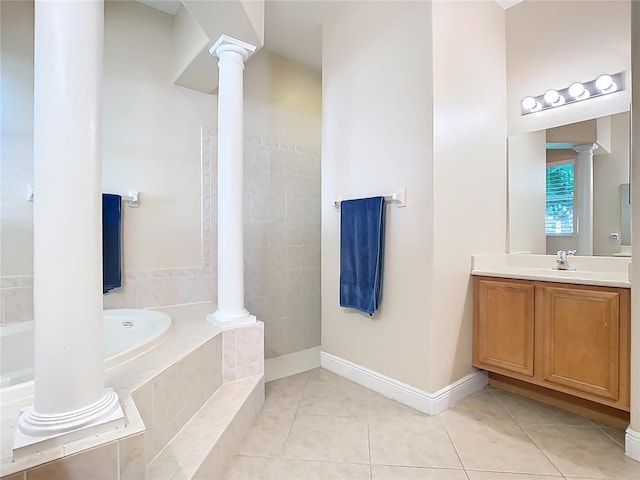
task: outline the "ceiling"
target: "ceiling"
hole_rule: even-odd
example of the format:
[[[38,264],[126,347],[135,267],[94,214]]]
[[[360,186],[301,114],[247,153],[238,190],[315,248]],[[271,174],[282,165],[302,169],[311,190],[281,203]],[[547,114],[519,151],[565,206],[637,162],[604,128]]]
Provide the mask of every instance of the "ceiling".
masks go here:
[[[321,68],[322,23],[337,12],[352,0],[265,0],[265,49],[279,54],[294,61],[318,70]],[[172,15],[176,14],[181,5],[181,1],[169,0],[136,0],[139,2]],[[506,9],[524,0],[495,0],[502,8]]]
[[[162,11],[171,15],[175,15],[178,11],[181,5],[181,2],[176,0],[137,0],[138,2]]]

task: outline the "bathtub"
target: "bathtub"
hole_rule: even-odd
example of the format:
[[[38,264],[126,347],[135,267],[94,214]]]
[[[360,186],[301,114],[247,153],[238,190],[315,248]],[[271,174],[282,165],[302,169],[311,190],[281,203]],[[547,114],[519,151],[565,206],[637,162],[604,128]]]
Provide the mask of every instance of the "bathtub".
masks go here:
[[[151,310],[131,309],[103,310],[105,357],[105,370],[115,367],[148,351],[168,337],[171,332],[171,317],[165,313]],[[0,326],[0,385],[3,403],[33,395],[33,321],[9,324]]]

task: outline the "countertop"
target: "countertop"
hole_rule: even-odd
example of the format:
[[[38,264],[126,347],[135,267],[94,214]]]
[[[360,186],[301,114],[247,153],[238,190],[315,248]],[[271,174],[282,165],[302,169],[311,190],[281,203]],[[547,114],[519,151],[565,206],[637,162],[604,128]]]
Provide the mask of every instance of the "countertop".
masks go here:
[[[542,281],[575,284],[630,288],[631,284],[629,272],[630,258],[594,257],[569,257],[569,263],[577,269],[573,271],[563,270],[555,270],[555,256],[549,255],[500,254],[496,255],[476,255],[472,257],[471,275]]]

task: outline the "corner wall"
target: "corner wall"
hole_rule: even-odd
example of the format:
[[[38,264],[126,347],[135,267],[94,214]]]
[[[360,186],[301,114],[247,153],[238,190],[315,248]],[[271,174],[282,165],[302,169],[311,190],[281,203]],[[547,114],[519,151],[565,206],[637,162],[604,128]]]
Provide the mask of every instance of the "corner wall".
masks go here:
[[[471,367],[473,302],[470,272],[471,256],[475,254],[502,253],[506,251],[506,107],[505,11],[494,2],[433,2],[433,115],[434,119],[433,174],[433,236],[432,307],[429,322],[431,328],[429,353],[430,379],[428,391],[435,392],[475,370]]]
[[[471,371],[472,301],[470,282],[470,259],[472,254],[505,252],[506,246],[506,83],[504,11],[494,2],[368,2],[348,6],[324,25],[323,48],[322,351],[430,393],[459,380]],[[402,186],[407,187],[407,208],[388,207],[382,308],[372,317],[339,307],[339,213],[331,204],[337,197],[353,198],[390,193]]]
[[[431,4],[427,2],[358,2],[349,4],[323,26],[322,205],[322,347],[324,351],[422,389],[428,389],[429,307],[431,303],[432,237],[432,133]],[[390,194],[403,186],[407,188],[407,208],[388,207],[386,221],[384,290],[381,308],[373,317],[339,307],[339,233],[340,212],[333,207],[333,200]]]

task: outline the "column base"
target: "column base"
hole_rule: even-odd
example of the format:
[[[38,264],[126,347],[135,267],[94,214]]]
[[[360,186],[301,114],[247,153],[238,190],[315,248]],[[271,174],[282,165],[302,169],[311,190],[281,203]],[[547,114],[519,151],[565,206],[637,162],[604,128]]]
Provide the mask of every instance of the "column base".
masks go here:
[[[628,427],[626,431],[625,442],[625,451],[626,455],[636,461],[640,461],[640,432],[635,431],[629,427]]]
[[[118,397],[113,389],[106,389],[105,395],[98,401],[84,408],[59,414],[40,414],[34,411],[33,406],[25,408],[19,419],[14,442],[14,453],[27,454],[60,445],[90,435],[94,435],[118,428],[119,425],[124,426],[124,414],[118,401]]]
[[[229,313],[217,311],[206,316],[207,322],[221,329],[230,328],[250,324],[256,323],[256,317],[248,312],[245,308],[242,312]]]

